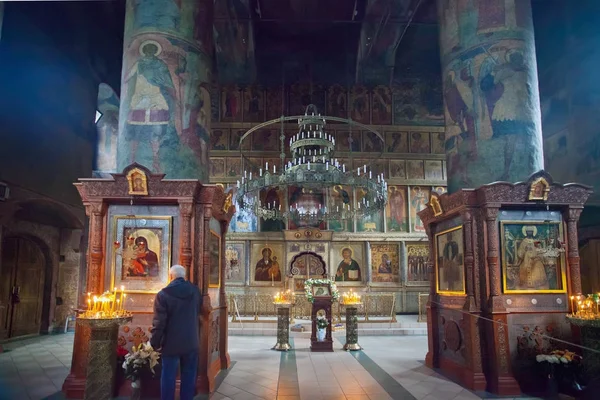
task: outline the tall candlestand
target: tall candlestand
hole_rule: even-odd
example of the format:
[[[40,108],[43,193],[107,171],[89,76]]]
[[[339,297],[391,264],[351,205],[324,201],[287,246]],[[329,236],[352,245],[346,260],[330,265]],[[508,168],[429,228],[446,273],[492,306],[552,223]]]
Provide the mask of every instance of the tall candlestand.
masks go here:
[[[289,343],[290,310],[291,304],[276,304],[277,310],[277,342],[273,349],[280,351],[287,351],[291,349],[291,345]]]
[[[583,348],[583,367],[585,375],[589,378],[594,378],[600,375],[600,319],[594,318],[588,318],[568,315],[567,318],[571,324],[580,327],[581,331],[581,344]]]
[[[358,343],[358,330],[357,305],[346,306],[346,342],[343,349],[347,351],[355,351],[363,349]]]
[[[131,316],[126,317],[108,318],[87,318],[79,317],[78,321],[83,324],[88,325],[90,332],[88,359],[86,371],[86,379],[84,395],[84,400],[109,400],[113,398],[116,373],[116,363],[118,331],[119,325],[123,324],[132,320]]]

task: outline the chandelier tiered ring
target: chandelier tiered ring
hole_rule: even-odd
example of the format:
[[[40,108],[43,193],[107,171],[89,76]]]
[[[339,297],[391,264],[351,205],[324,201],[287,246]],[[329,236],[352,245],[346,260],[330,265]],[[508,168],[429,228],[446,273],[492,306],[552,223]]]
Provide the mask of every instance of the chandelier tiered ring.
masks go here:
[[[324,130],[328,120],[350,125],[349,143],[351,149],[352,139],[351,130],[353,126],[365,131],[370,131],[381,143],[380,149],[385,148],[382,135],[368,126],[347,119],[320,115],[315,105],[308,105],[304,116],[284,116],[255,126],[247,131],[240,139],[240,149],[244,149],[243,143],[252,133],[271,125],[280,123],[280,165],[254,165],[246,155],[240,150],[244,165],[244,170],[241,180],[237,182],[237,200],[239,207],[251,211],[259,218],[284,221],[289,219],[307,224],[313,224],[325,221],[339,221],[368,216],[382,211],[387,203],[387,185],[382,172],[375,174],[368,163],[354,169],[335,158],[336,139]],[[340,202],[308,207],[306,204],[280,204],[262,201],[260,194],[273,189],[287,193],[290,187],[299,187],[305,190],[323,191],[330,188],[339,195]],[[286,160],[284,122],[298,120],[298,131],[287,139],[291,155]],[[360,200],[352,202],[349,190],[357,194]]]

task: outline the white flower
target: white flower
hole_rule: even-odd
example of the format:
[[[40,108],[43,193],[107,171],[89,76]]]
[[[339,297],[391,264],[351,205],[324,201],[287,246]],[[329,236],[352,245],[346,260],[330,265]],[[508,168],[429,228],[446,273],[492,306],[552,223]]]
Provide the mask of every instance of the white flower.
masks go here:
[[[565,357],[561,357],[560,360],[561,362],[565,364],[569,363],[569,362]]]
[[[547,361],[547,356],[543,354],[540,354],[536,356],[536,361],[539,362],[543,362]]]

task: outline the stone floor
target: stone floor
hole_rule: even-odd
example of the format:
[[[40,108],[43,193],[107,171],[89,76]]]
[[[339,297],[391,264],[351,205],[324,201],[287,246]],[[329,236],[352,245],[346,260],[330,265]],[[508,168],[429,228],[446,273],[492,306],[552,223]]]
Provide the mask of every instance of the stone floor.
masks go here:
[[[363,337],[359,340],[365,351],[351,353],[340,350],[342,344],[337,338],[334,343],[335,353],[310,353],[310,340],[303,338],[292,338],[293,352],[278,352],[270,350],[274,343],[274,338],[259,336],[250,337],[234,336],[229,339],[232,368],[223,375],[216,392],[209,397],[213,400],[232,399],[236,400],[267,399],[295,400],[299,399],[316,400],[358,399],[371,400],[399,399],[440,400],[461,400],[487,398],[486,394],[475,394],[447,380],[423,365],[427,344],[427,336],[383,336]],[[4,346],[6,351],[0,354],[0,400],[14,400],[63,399],[60,389],[67,374],[71,359],[73,333],[64,335],[46,336],[9,343]]]

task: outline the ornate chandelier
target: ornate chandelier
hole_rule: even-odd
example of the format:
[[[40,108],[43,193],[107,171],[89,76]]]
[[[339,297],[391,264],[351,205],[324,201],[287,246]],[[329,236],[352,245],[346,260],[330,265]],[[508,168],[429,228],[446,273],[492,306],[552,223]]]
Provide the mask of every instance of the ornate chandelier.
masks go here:
[[[367,126],[348,119],[319,115],[316,106],[310,104],[307,108],[304,116],[281,117],[258,125],[247,131],[240,140],[240,150],[244,140],[257,130],[276,123],[281,123],[280,145],[280,165],[271,165],[267,162],[264,166],[253,165],[249,158],[241,151],[244,164],[244,170],[241,181],[237,181],[237,200],[240,208],[253,212],[259,218],[284,221],[291,220],[305,224],[316,224],[326,221],[341,221],[368,216],[382,211],[387,203],[387,184],[382,173],[374,174],[367,163],[354,170],[338,160],[334,155],[336,139],[325,131],[327,121],[334,121],[356,126],[373,133],[383,144],[383,139],[380,134]],[[288,193],[289,187],[297,187],[310,193],[335,188],[342,200],[339,204],[327,206],[327,203],[317,205],[304,202],[292,202],[287,205],[261,200],[260,193],[274,189]],[[290,157],[286,160],[284,126],[284,121],[298,120],[299,130],[289,139]],[[349,191],[360,193],[361,200],[353,201]],[[246,165],[252,168],[249,172]]]

